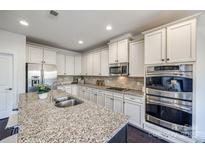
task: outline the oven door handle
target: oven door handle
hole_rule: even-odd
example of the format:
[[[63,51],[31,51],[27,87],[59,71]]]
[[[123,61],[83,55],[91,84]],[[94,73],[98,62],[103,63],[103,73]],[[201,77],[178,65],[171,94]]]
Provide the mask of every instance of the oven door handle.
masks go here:
[[[178,73],[180,72],[172,72],[168,73],[167,71],[167,73],[161,72],[163,73],[157,72],[159,73],[148,73],[147,72],[146,77],[155,77],[164,76],[162,77],[167,76],[172,76],[181,77],[185,77],[190,79],[194,78],[193,77],[191,72],[181,73],[183,72]]]
[[[191,114],[192,112],[192,108],[191,107],[187,107],[175,104],[169,104],[165,102],[161,102],[149,99],[149,100],[146,101],[146,105],[147,104],[159,105],[172,108],[176,109],[181,110],[183,111]]]

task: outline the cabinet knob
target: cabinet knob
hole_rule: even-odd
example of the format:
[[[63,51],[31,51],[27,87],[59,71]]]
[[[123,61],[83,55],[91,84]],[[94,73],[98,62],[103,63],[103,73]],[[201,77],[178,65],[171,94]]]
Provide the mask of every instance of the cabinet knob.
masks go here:
[[[171,59],[167,58],[167,62],[168,61]]]
[[[164,59],[160,59],[163,61],[164,61]]]

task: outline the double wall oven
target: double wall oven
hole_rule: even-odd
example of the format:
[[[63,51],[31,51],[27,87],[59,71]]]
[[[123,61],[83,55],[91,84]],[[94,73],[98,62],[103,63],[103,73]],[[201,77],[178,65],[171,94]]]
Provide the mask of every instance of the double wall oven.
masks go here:
[[[191,138],[192,132],[192,108],[193,86],[193,66],[190,64],[181,64],[177,65],[173,65],[151,66],[146,67],[146,112],[145,116],[146,121],[151,123],[168,129],[187,136]]]

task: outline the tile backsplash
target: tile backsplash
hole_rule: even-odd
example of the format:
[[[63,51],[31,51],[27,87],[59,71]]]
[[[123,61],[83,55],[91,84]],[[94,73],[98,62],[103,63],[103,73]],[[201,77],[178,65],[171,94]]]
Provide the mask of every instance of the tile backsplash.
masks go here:
[[[142,77],[126,77],[122,76],[118,77],[99,77],[89,76],[85,76],[84,79],[86,84],[91,84],[95,85],[97,80],[104,80],[106,86],[115,87],[120,87],[125,88],[138,90],[142,90],[144,85],[144,78]],[[73,81],[73,77],[69,76],[58,76],[58,80],[62,82],[63,83],[71,83]]]

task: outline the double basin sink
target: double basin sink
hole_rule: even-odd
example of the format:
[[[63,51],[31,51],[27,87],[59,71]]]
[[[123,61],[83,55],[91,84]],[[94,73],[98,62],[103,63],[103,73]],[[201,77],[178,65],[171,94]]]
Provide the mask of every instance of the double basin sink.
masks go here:
[[[66,107],[78,105],[83,103],[83,101],[72,96],[61,96],[63,97],[58,97],[54,98],[55,106],[58,107]]]

